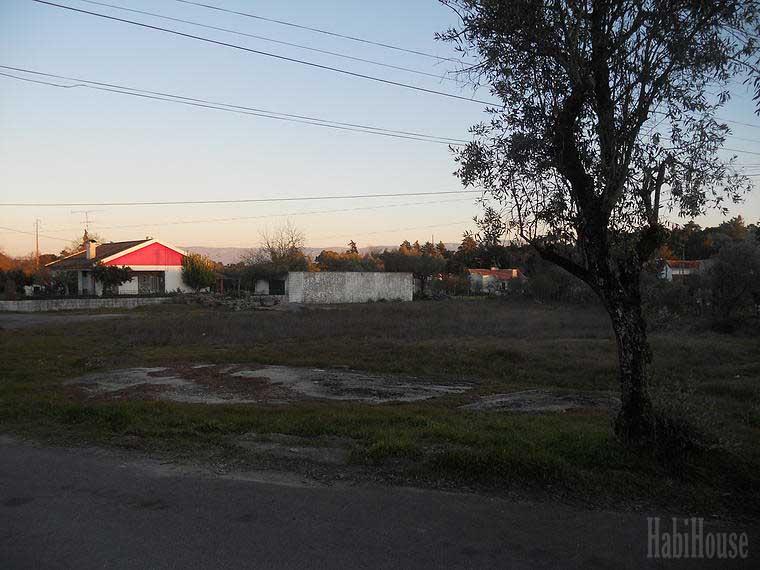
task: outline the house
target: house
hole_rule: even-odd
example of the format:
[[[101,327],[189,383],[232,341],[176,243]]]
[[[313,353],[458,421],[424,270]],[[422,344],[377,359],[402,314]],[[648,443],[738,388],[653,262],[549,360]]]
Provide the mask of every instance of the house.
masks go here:
[[[703,273],[715,262],[710,259],[704,260],[661,260],[662,266],[659,274],[660,278],[670,281],[677,281],[685,279],[689,276]]]
[[[467,269],[467,275],[469,283],[469,288],[471,293],[478,293],[501,294],[507,291],[514,282],[523,282],[526,278],[520,269],[500,269],[494,267],[490,269]]]
[[[98,265],[125,267],[132,268],[133,278],[118,287],[117,294],[155,294],[179,290],[185,292],[192,290],[182,282],[182,261],[187,254],[183,250],[158,240],[147,238],[142,240],[115,242],[99,244],[85,233],[82,249],[71,255],[45,265],[53,272],[75,272],[77,276],[77,295],[103,295],[103,285],[94,279],[93,270]]]

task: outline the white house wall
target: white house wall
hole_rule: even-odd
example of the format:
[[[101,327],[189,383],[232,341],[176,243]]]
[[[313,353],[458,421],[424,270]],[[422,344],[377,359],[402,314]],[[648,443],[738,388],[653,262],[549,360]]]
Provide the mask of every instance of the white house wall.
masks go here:
[[[182,281],[182,267],[165,267],[165,288],[166,292],[174,292],[178,290],[182,292],[190,292],[193,290]]]
[[[192,292],[192,289],[182,282],[182,268],[179,266],[135,266],[130,268],[133,270],[133,276],[131,280],[119,286],[118,293],[121,295],[136,295],[139,293],[138,286],[138,273],[145,271],[160,271],[164,272],[165,282],[165,292],[170,293],[175,292],[179,289],[182,292]],[[98,283],[96,286],[98,295],[102,295],[102,285]],[[81,272],[79,272],[80,276],[80,292],[81,290]]]
[[[409,301],[413,300],[414,282],[412,273],[374,272],[289,272],[286,284],[286,292],[289,302],[302,303],[352,303],[383,300],[394,300]]]

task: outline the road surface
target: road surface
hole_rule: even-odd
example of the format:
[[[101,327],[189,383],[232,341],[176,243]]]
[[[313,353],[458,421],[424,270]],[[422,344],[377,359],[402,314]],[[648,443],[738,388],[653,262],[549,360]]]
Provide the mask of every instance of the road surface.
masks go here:
[[[640,514],[587,511],[560,505],[515,502],[476,495],[390,487],[344,486],[320,486],[295,476],[255,473],[221,476],[199,469],[180,467],[124,452],[95,449],[48,448],[0,436],[0,568],[7,568],[326,568],[639,568],[653,562],[646,559],[646,517]],[[743,562],[746,568],[757,564],[757,559]]]

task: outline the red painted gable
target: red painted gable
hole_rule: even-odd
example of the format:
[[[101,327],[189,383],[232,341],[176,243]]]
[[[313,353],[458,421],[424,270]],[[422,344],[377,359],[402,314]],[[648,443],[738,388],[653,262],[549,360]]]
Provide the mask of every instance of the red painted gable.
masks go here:
[[[105,265],[111,265],[135,267],[144,266],[181,266],[183,256],[179,253],[159,243],[153,243],[151,244],[113,259],[105,263]]]

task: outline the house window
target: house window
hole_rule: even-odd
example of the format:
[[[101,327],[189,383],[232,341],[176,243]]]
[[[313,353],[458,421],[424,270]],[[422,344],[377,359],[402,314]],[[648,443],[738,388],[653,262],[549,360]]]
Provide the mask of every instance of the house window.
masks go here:
[[[161,271],[152,271],[150,272],[141,272],[137,273],[138,285],[138,294],[152,294],[165,292],[165,272]]]
[[[82,285],[81,289],[82,291],[82,295],[89,295],[90,293],[89,285],[91,280],[90,281],[90,277],[89,272],[83,270],[81,274],[82,278]]]
[[[285,295],[285,281],[283,280],[273,279],[269,281],[269,295]]]

